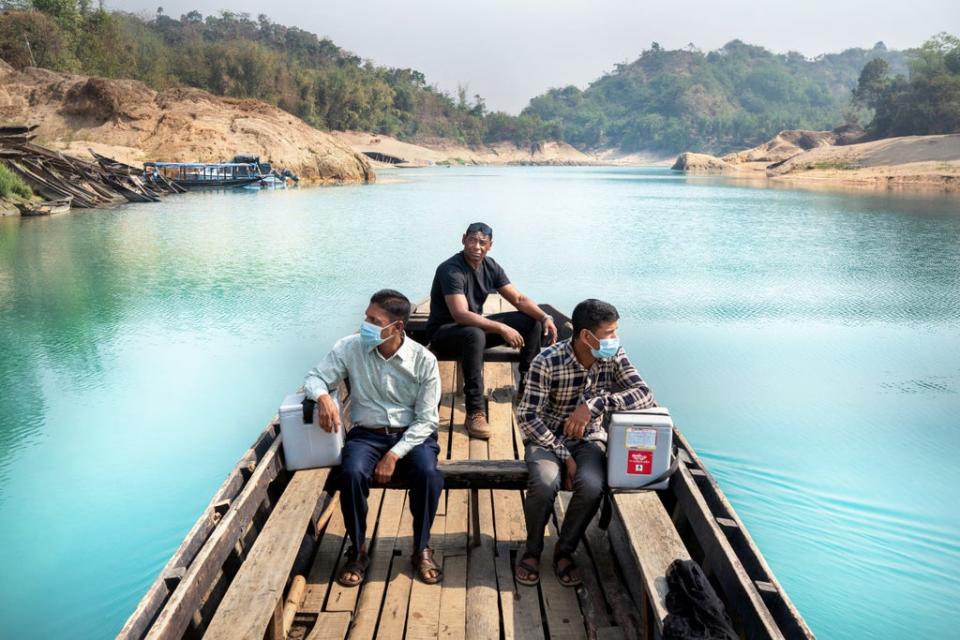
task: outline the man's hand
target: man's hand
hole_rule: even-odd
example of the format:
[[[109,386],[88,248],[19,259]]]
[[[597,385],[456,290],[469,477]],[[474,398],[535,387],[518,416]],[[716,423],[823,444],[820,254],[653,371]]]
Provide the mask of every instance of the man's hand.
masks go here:
[[[329,394],[319,396],[317,400],[317,406],[319,422],[321,428],[330,433],[335,433],[339,431],[341,422],[339,410],[336,403]]]
[[[399,458],[394,452],[388,451],[378,463],[374,470],[374,480],[378,483],[385,483],[389,482],[395,470],[396,464]]]
[[[547,315],[542,322],[543,326],[544,335],[548,336],[547,345],[551,345],[555,343],[558,337],[558,330],[551,315]]]
[[[586,427],[592,418],[591,412],[586,404],[581,403],[575,409],[571,415],[566,419],[563,432],[566,437],[574,440],[578,440],[582,437]]]
[[[499,332],[507,344],[514,349],[521,349],[524,345],[524,341],[521,335],[514,329],[508,325],[501,323]]]
[[[572,456],[565,460],[563,474],[562,485],[562,489],[569,491],[574,491],[577,464]]]

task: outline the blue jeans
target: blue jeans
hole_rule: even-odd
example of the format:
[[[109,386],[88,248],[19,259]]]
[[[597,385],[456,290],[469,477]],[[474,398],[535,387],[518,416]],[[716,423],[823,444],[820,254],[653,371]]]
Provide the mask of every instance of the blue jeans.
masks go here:
[[[382,458],[402,437],[402,433],[390,434],[378,433],[356,425],[347,434],[342,454],[340,482],[340,502],[346,529],[356,553],[364,543],[366,532],[367,500],[375,466]],[[436,432],[397,462],[393,476],[403,481],[409,491],[408,500],[413,518],[414,540],[414,552],[418,553],[428,546],[430,530],[435,517],[444,482],[443,477],[437,468],[439,449]]]

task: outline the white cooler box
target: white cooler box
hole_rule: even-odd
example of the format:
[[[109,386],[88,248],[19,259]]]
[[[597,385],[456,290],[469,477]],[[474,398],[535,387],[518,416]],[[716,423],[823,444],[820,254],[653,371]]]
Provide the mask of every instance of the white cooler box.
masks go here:
[[[667,409],[662,406],[647,409],[613,413],[609,420],[607,442],[607,483],[611,489],[666,489],[669,483],[669,477],[653,485],[648,483],[669,469],[671,462],[673,423]]]
[[[303,420],[303,401],[305,397],[303,393],[287,395],[279,408],[279,419],[286,467],[290,470],[335,466],[340,464],[344,438],[344,426],[341,419],[341,428],[335,433],[328,433],[320,427],[316,409],[314,409],[313,424],[306,424]],[[332,392],[331,396],[340,407],[336,394]]]

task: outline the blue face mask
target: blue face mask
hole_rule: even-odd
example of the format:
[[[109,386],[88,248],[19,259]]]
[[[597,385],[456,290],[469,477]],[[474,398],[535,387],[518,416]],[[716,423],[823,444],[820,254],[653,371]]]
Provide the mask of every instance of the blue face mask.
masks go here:
[[[620,344],[619,338],[598,339],[591,331],[591,336],[600,343],[598,349],[591,347],[590,349],[593,356],[598,359],[608,359],[614,357],[619,350]]]
[[[385,342],[386,338],[381,337],[382,330],[391,326],[395,323],[391,323],[385,327],[381,327],[363,320],[360,330],[361,342],[365,348],[371,348],[379,345]]]

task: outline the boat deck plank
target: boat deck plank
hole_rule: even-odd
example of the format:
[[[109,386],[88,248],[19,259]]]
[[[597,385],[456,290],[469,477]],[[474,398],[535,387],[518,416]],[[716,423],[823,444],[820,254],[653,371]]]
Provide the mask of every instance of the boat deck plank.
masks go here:
[[[341,611],[354,612],[360,589],[343,587],[334,580],[330,587],[330,593],[323,611]],[[386,490],[382,489],[372,489],[368,498],[368,511],[366,523],[366,531],[372,535],[375,529],[383,497]],[[336,571],[343,564],[350,543],[346,540],[342,552],[336,564]]]

